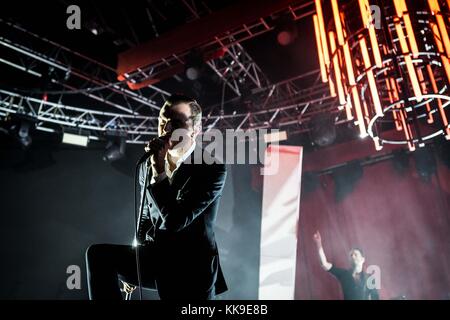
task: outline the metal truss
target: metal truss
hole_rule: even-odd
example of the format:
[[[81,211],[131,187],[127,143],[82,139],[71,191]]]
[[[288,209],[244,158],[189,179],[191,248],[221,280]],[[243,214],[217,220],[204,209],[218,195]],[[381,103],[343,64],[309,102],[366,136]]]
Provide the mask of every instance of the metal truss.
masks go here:
[[[106,133],[122,134],[127,136],[127,143],[145,144],[151,137],[157,134],[157,116],[136,115],[120,112],[99,111],[89,106],[77,107],[27,96],[4,90],[0,90],[0,116],[11,114],[25,115],[37,119],[37,129],[45,131],[61,131],[54,128],[62,127],[68,129],[89,131],[91,139],[102,139]],[[328,85],[316,84],[310,88],[297,91],[294,95],[284,100],[278,100],[275,92],[294,87],[295,81],[313,76],[318,78],[319,72],[315,71],[272,86],[262,91],[266,100],[269,101],[266,108],[238,113],[221,113],[218,108],[203,117],[204,130],[217,129],[221,130],[230,129],[253,130],[267,128],[275,128],[287,131],[291,133],[304,132],[308,130],[308,122],[314,114],[325,112],[338,113],[335,103],[335,99],[329,95]]]
[[[245,81],[250,85],[250,89],[263,87],[268,85],[268,80],[240,43],[244,41],[258,36],[274,29],[274,24],[269,19],[261,18],[256,22],[251,24],[245,24],[240,28],[230,31],[223,35],[215,37],[205,44],[195,49],[205,54],[206,59],[220,52],[224,55],[220,58],[207,61],[208,65],[224,82],[237,96],[241,96],[239,81]],[[140,68],[123,76],[128,79],[134,79],[134,83],[140,83],[152,78],[157,78],[162,74],[170,74],[172,70],[182,70],[192,49],[192,48],[179,54],[174,54],[151,65]],[[309,2],[288,7],[285,11],[279,14],[290,14],[294,20],[302,19],[311,15],[315,12],[314,5],[314,0]],[[197,8],[206,7],[204,3],[196,5],[196,1],[189,1],[184,0],[182,2],[192,14],[192,19],[200,18],[201,13]]]
[[[154,86],[147,86],[138,90],[130,90],[125,82],[117,81],[116,70],[76,52],[0,19],[0,23],[4,24],[9,30],[8,37],[0,36],[0,46],[15,54],[0,58],[1,62],[40,78],[49,77],[46,73],[52,70],[50,81],[64,88],[59,96],[45,99],[40,94],[24,93],[0,88],[0,116],[11,114],[25,115],[36,119],[38,130],[54,132],[64,130],[82,130],[89,133],[91,139],[103,139],[106,132],[127,135],[127,142],[144,144],[157,133],[157,111],[169,93]],[[338,113],[335,103],[335,99],[329,96],[328,86],[320,82],[319,70],[315,70],[272,85],[239,42],[256,36],[273,28],[262,18],[257,24],[244,26],[242,30],[236,30],[205,45],[223,50],[224,55],[208,61],[208,66],[223,80],[223,84],[237,96],[219,105],[205,106],[203,121],[205,130],[277,128],[293,132],[303,132],[308,130],[308,122],[313,114],[323,112]],[[172,67],[171,63],[184,63],[181,56],[174,56],[147,70],[139,70],[135,73],[127,75],[126,81],[139,82],[155,73],[158,69]],[[312,1],[294,8],[287,8],[296,20],[312,13],[304,10],[314,10]],[[233,112],[231,107],[243,105],[242,95],[253,100],[252,106],[245,111]],[[88,97],[74,106],[66,97],[68,93],[76,93]],[[243,81],[248,92],[242,93]],[[304,82],[313,84],[306,89]]]
[[[303,132],[309,130],[308,125],[311,116],[318,113],[336,113],[336,117],[340,116],[335,104],[335,98],[330,96],[328,85],[321,83],[319,71],[315,70],[285,81],[265,87],[253,93],[259,97],[247,112],[235,113],[237,112],[228,113],[224,112],[224,108],[216,106],[204,117],[203,121],[205,130],[218,129],[230,129],[228,128],[247,130],[251,129],[276,128],[286,130],[289,132]],[[306,78],[316,79],[311,87],[304,89],[300,89],[298,83],[303,81]],[[239,103],[239,101],[231,102],[231,104],[235,103]]]
[[[0,57],[0,62],[4,63],[37,77],[47,77],[49,72],[53,72],[53,76],[49,81],[61,85],[67,92],[74,91],[103,104],[110,109],[112,107],[127,113],[138,115],[142,109],[148,109],[159,110],[162,101],[171,94],[154,86],[149,86],[135,91],[128,89],[125,83],[118,82],[115,69],[49,40],[39,36],[12,23],[0,19],[0,23],[7,29],[8,38],[0,35],[0,46],[15,53],[18,59],[12,61]],[[99,89],[103,90],[89,90],[89,88]],[[37,51],[31,48],[40,48]],[[15,39],[20,39],[20,42]]]
[[[0,115],[3,116],[14,114],[18,116],[26,116],[36,120],[36,129],[44,131],[59,132],[64,130],[90,132],[90,138],[96,140],[105,138],[105,134],[126,135],[128,143],[144,143],[149,141],[149,137],[157,134],[156,130],[157,116],[152,116],[134,115],[126,113],[119,113],[95,110],[94,108],[84,107],[76,107],[25,96],[4,90],[0,90]]]

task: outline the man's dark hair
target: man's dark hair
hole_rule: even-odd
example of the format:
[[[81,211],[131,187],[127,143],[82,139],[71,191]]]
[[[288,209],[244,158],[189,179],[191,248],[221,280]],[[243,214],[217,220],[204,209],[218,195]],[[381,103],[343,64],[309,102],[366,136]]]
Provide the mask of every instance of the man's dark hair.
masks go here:
[[[360,248],[358,247],[352,247],[350,251],[351,254],[351,252],[356,250],[360,252],[362,257],[365,257],[364,251]]]
[[[177,105],[181,103],[185,103],[189,105],[191,110],[191,118],[193,122],[193,125],[196,126],[201,125],[202,114],[202,110],[200,106],[196,100],[188,96],[181,94],[173,94],[166,100],[165,105],[167,105],[170,107]]]

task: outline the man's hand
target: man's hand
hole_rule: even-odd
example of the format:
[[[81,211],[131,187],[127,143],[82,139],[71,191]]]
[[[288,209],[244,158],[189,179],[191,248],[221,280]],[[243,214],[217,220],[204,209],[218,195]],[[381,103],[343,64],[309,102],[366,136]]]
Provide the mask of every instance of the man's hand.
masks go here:
[[[165,159],[169,146],[169,139],[159,137],[153,139],[146,145],[145,150],[147,152],[151,151],[152,153],[150,159],[153,170],[158,174],[164,172],[165,166]]]
[[[313,240],[314,240],[318,248],[322,247],[322,243],[321,236],[319,231],[316,231],[313,236]]]
[[[332,267],[333,265],[329,262],[328,262],[322,246],[322,242],[320,232],[318,231],[316,231],[313,236],[313,239],[316,244],[318,252],[320,263],[323,269],[327,271],[329,271]]]

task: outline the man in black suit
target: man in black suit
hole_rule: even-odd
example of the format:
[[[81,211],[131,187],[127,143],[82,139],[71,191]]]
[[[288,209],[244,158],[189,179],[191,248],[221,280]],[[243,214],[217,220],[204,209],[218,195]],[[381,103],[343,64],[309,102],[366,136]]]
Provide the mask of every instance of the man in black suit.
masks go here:
[[[159,118],[158,137],[149,142],[145,151],[151,151],[150,161],[141,165],[139,172],[140,184],[143,189],[147,167],[150,171],[147,189],[142,191],[145,203],[143,212],[138,224],[137,240],[140,257],[141,280],[144,287],[158,290],[161,299],[210,299],[228,289],[220,266],[218,251],[213,230],[213,224],[217,214],[220,198],[226,178],[225,164],[205,164],[203,150],[194,142],[201,129],[201,108],[195,100],[181,95],[172,95],[160,110]],[[91,245],[86,253],[89,293],[90,299],[122,299],[118,279],[130,284],[137,285],[137,277],[134,246],[103,244]]]

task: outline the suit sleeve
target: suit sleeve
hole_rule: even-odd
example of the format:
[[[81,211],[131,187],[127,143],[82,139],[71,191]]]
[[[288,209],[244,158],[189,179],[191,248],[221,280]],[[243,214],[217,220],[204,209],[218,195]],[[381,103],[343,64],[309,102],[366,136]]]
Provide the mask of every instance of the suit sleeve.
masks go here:
[[[160,229],[177,232],[187,227],[215,200],[219,197],[223,189],[226,177],[226,172],[225,165],[211,165],[204,174],[190,177],[191,181],[187,181],[188,185],[188,190],[182,198],[178,194],[179,191],[172,188],[167,178],[154,185],[149,186],[149,190],[152,197],[159,210],[163,222],[160,227]]]

